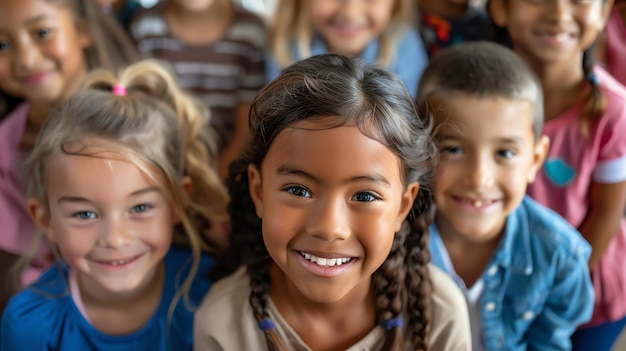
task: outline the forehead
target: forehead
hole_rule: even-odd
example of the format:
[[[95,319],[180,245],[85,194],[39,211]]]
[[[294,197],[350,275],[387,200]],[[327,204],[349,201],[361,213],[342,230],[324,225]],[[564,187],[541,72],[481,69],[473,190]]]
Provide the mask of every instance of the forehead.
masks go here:
[[[428,99],[429,110],[434,117],[437,134],[444,133],[448,135],[482,138],[515,138],[534,139],[533,133],[534,117],[534,105],[528,101],[510,99],[499,97],[486,97],[456,96],[454,97]]]
[[[382,143],[363,134],[357,126],[353,124],[337,126],[332,124],[333,117],[326,118],[316,118],[295,123],[278,134],[272,143],[262,165],[262,169],[275,170],[291,168],[301,170],[321,180],[332,182],[368,175],[385,177],[389,182],[400,179],[400,161],[395,153]]]
[[[117,155],[103,153],[96,156],[74,155],[60,153],[53,156],[47,160],[44,177],[47,183],[47,191],[49,195],[59,194],[68,192],[85,193],[90,193],[98,191],[104,191],[104,193],[131,193],[139,189],[156,186],[139,167]]]
[[[35,25],[39,22],[47,20],[53,20],[59,18],[58,16],[69,16],[71,19],[71,10],[67,7],[52,1],[38,0],[0,0],[0,32],[6,32],[17,27],[24,26]]]

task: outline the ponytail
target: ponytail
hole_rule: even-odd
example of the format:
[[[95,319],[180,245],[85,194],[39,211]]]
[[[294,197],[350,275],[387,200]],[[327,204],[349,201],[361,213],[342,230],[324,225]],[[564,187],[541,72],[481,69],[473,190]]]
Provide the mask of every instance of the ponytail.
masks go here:
[[[599,85],[600,81],[593,69],[594,67],[594,58],[595,44],[583,52],[583,57],[582,66],[585,77],[590,87],[590,90],[585,99],[581,124],[581,130],[584,136],[588,136],[590,127],[596,120],[602,116],[606,108],[606,100],[602,91]]]

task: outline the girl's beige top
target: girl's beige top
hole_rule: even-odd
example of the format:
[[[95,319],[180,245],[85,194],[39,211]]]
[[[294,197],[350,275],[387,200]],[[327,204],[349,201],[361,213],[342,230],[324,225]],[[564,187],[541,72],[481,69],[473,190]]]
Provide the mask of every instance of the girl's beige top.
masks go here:
[[[194,330],[194,351],[220,350],[231,351],[256,350],[263,351],[267,350],[265,335],[257,326],[249,300],[250,289],[249,278],[243,266],[231,275],[215,283],[205,298],[195,315]],[[430,263],[429,267],[433,288],[431,303],[432,321],[430,336],[430,351],[471,351],[471,340],[469,319],[464,296],[452,280],[443,272]],[[298,336],[282,317],[270,298],[268,304],[268,312],[276,327],[279,334],[291,351],[307,351],[311,350]],[[361,340],[348,349],[348,351],[379,350],[382,345],[385,332],[379,325]]]

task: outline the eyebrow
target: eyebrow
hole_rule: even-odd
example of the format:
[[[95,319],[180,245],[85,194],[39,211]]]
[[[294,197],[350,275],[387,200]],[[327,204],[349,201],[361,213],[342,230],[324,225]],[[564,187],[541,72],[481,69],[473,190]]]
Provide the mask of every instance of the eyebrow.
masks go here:
[[[510,144],[516,144],[521,143],[526,139],[520,136],[508,136],[506,137],[498,138],[497,141],[501,143]],[[455,135],[445,134],[441,134],[434,137],[438,140],[451,140],[455,141],[462,140],[463,138],[459,136]]]
[[[391,186],[390,182],[382,175],[378,174],[368,174],[354,177],[347,179],[346,183],[350,183],[360,181],[365,181],[378,184],[382,186],[389,187]],[[317,183],[321,183],[319,179],[313,175],[307,172],[288,165],[283,165],[277,169],[277,174],[282,175],[288,175],[299,176],[307,178]]]
[[[65,202],[70,203],[74,203],[91,202],[87,199],[82,197],[72,196],[63,196],[57,200],[57,203],[63,203]],[[149,187],[147,188],[141,189],[134,192],[129,195],[128,197],[132,197],[148,193],[155,192],[160,192],[159,188],[153,187]]]
[[[46,15],[41,15],[25,20],[23,23],[27,25],[31,25],[44,20],[48,18],[48,16]],[[4,32],[7,31],[5,27],[0,26],[0,32]]]

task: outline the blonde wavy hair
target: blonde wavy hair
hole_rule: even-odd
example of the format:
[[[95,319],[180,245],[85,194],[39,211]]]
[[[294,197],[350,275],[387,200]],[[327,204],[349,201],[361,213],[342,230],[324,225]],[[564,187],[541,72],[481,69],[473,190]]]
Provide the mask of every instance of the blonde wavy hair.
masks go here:
[[[93,71],[85,80],[84,89],[62,104],[51,114],[38,136],[36,144],[25,165],[24,171],[29,175],[26,190],[28,198],[47,204],[46,187],[46,166],[52,156],[60,154],[83,155],[108,158],[113,154],[137,166],[147,178],[161,185],[167,198],[178,211],[182,222],[174,229],[174,243],[189,245],[194,258],[189,275],[181,287],[185,302],[193,278],[197,272],[201,251],[222,252],[225,239],[213,233],[210,228],[211,221],[221,220],[220,213],[224,213],[228,197],[225,189],[214,169],[216,150],[215,138],[209,125],[209,113],[201,104],[184,93],[168,69],[155,60],[144,60],[130,66],[116,75],[106,70]],[[193,192],[187,196],[182,187],[183,177],[191,178]],[[114,86],[125,86],[125,94],[113,94]],[[105,153],[93,150],[92,145],[98,146],[97,150],[106,149]],[[37,242],[42,240],[39,232]]]
[[[297,45],[297,51],[300,58],[304,59],[311,56],[311,42],[313,35],[313,28],[304,2],[309,0],[280,0],[276,8],[276,12],[270,26],[268,42],[270,51],[279,66],[283,69],[297,60],[290,51],[292,45]],[[378,38],[379,48],[377,63],[388,67],[393,60],[395,41],[408,29],[415,26],[414,17],[416,7],[413,0],[395,0],[390,23]]]

